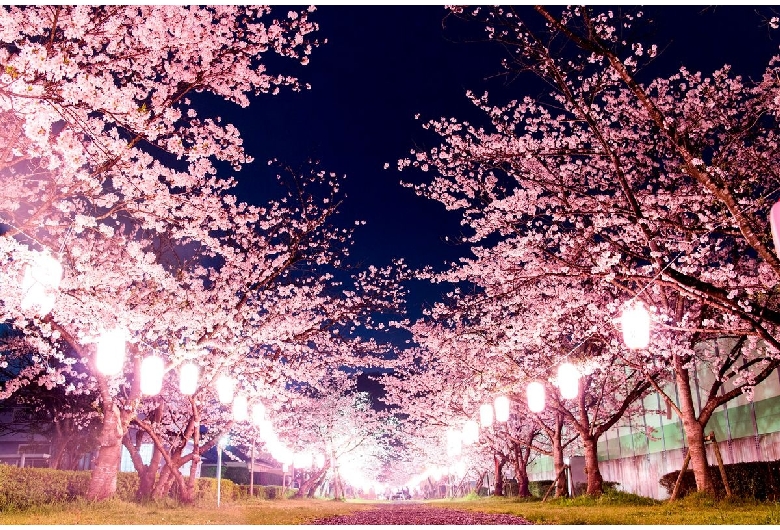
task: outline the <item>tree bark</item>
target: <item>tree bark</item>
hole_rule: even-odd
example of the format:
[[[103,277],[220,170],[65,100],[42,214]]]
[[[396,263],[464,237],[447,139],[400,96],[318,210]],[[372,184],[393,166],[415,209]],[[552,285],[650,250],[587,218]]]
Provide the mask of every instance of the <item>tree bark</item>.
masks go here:
[[[696,416],[688,370],[683,365],[683,360],[675,355],[674,360],[675,371],[679,393],[681,417],[686,435],[690,457],[690,467],[694,474],[698,491],[715,495],[714,484],[709,473],[706,453],[704,429]]]
[[[600,496],[603,491],[603,478],[600,472],[597,454],[597,440],[592,436],[582,437],[586,468],[587,480],[587,488],[586,493],[591,496]],[[576,486],[574,483],[572,487]]]
[[[493,495],[496,496],[503,496],[503,486],[502,473],[505,460],[501,458],[494,454],[493,458],[494,460],[494,471],[495,477]]]
[[[121,450],[124,431],[122,424],[120,410],[114,402],[104,403],[104,418],[99,440],[99,446],[98,453],[95,459],[90,482],[86,497],[88,500],[95,501],[104,500],[112,497],[116,493],[117,475],[121,458]]]
[[[564,461],[562,441],[563,422],[561,414],[556,414],[556,424],[551,437],[552,447],[552,454],[553,458],[555,475],[559,476],[564,467]],[[556,485],[555,494],[556,497],[561,497],[566,496],[567,492],[565,483],[562,481],[558,481]]]

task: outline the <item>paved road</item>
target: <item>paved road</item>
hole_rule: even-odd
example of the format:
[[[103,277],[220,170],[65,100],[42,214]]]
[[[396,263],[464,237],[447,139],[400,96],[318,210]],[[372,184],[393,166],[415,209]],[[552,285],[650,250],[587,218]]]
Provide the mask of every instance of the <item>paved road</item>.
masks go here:
[[[505,514],[492,514],[431,507],[424,504],[412,503],[394,503],[392,504],[378,504],[374,509],[361,511],[348,515],[338,515],[314,521],[309,524],[320,525],[460,525],[508,525],[533,524],[521,517]]]

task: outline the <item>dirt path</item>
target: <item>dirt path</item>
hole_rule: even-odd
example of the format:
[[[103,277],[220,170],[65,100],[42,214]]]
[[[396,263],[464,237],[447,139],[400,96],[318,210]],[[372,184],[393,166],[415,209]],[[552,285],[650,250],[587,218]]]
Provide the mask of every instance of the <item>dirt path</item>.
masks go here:
[[[361,511],[348,515],[339,515],[314,521],[309,524],[320,525],[463,525],[508,525],[533,524],[520,517],[506,514],[492,514],[431,507],[424,504],[412,503],[397,503],[392,504],[378,504],[374,509]]]

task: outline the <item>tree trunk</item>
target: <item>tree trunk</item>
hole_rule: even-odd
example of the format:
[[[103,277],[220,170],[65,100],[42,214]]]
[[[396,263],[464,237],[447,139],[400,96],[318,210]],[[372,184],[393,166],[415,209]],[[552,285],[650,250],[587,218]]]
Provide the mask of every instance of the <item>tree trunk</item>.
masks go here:
[[[529,479],[527,469],[528,458],[527,455],[531,450],[527,448],[524,453],[522,448],[515,447],[515,453],[514,466],[515,476],[518,486],[518,497],[530,497]]]
[[[117,405],[113,403],[104,403],[104,416],[99,441],[99,447],[92,471],[90,482],[86,497],[89,501],[96,501],[108,499],[116,493],[117,475],[121,459],[121,450],[124,431],[122,424],[120,411]]]
[[[503,468],[505,461],[494,454],[494,471],[495,477],[493,495],[496,496],[503,496],[503,483],[502,476]]]
[[[597,451],[597,440],[590,436],[582,436],[583,445],[587,477],[587,488],[586,493],[591,496],[600,496],[603,492],[603,478],[599,470]],[[576,485],[572,484],[573,489]]]
[[[714,484],[709,473],[706,453],[704,429],[696,416],[688,370],[683,367],[683,360],[675,355],[674,362],[680,402],[680,410],[682,414],[682,419],[690,455],[690,467],[694,474],[698,491],[715,495]]]
[[[559,476],[564,467],[564,460],[562,442],[563,421],[561,416],[557,414],[555,428],[551,437],[552,447],[552,453],[554,466],[555,476]],[[556,485],[555,494],[556,497],[561,497],[566,496],[567,492],[566,484],[562,481],[558,481]]]

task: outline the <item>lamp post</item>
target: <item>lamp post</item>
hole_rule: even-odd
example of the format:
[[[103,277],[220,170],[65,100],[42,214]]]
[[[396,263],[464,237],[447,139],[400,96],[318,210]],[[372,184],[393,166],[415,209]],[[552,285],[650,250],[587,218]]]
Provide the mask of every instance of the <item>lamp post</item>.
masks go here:
[[[221,454],[223,449],[227,446],[229,438],[226,434],[218,440],[217,447],[217,507],[220,507],[221,499],[221,465],[222,461]]]

